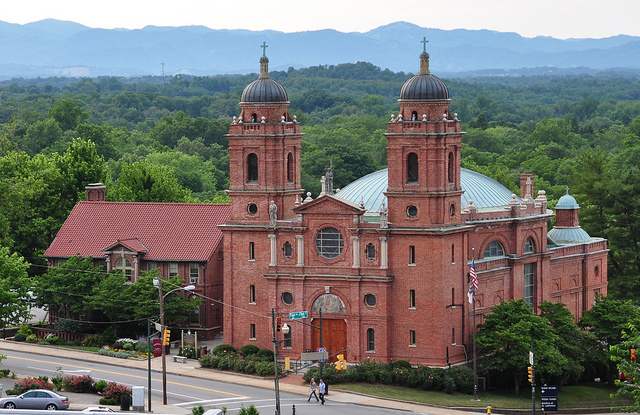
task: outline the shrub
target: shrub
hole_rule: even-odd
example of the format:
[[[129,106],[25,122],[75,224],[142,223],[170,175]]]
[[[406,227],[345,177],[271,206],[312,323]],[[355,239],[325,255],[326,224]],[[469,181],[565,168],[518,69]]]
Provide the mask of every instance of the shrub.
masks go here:
[[[85,337],[82,341],[82,345],[86,347],[99,347],[104,346],[105,342],[102,335],[100,334],[97,334]]]
[[[116,402],[120,402],[123,397],[131,398],[131,389],[123,385],[120,385],[114,382],[109,382],[103,392],[103,396],[108,399],[112,399]]]
[[[96,391],[97,392],[102,394],[108,385],[108,382],[104,380],[99,380],[94,384],[94,388]]]
[[[36,335],[35,334],[31,334],[26,336],[26,342],[31,343],[38,343],[38,340]]]
[[[19,330],[18,333],[21,333],[25,335],[25,337],[29,335],[33,334],[31,327],[27,324],[22,324],[24,325],[21,325]]]
[[[118,400],[111,398],[102,398],[99,400],[99,404],[102,405],[116,405],[120,402]]]
[[[115,343],[118,338],[113,327],[109,326],[103,331],[102,335],[103,339],[106,344],[111,344]]]
[[[472,394],[474,389],[474,379],[473,372],[470,368],[463,366],[457,366],[449,369],[449,375],[455,382],[457,392],[458,391],[465,394]]]
[[[94,390],[94,382],[90,375],[84,375],[82,376],[66,376],[62,378],[62,386],[63,390],[68,392],[85,393],[92,393]]]
[[[14,336],[14,341],[23,342],[27,339],[27,334],[19,332]]]
[[[443,380],[443,388],[446,394],[453,394],[456,390],[456,386],[455,382],[453,378],[449,376],[445,376]]]
[[[0,375],[1,377],[5,377],[9,375],[10,371],[9,369],[1,369],[0,371]]]
[[[76,333],[78,330],[78,324],[76,321],[69,319],[60,319],[54,324],[54,328],[57,332],[62,333]]]
[[[256,407],[253,404],[248,407],[246,407],[242,406],[239,411],[238,414],[239,415],[259,415],[259,413]]]
[[[264,358],[267,360],[273,361],[274,357],[274,354],[272,350],[268,349],[261,349],[257,352],[257,356]]]
[[[204,408],[200,405],[199,406],[193,407],[192,410],[192,414],[195,415],[203,415],[205,411],[204,412]]]
[[[207,354],[199,359],[199,364],[200,362],[201,367],[212,368],[217,368],[220,360],[222,359],[222,357],[218,355],[212,354]]]
[[[215,346],[213,350],[212,351],[213,354],[235,354],[236,350],[234,346],[227,344],[221,344],[216,346]]]
[[[409,369],[412,367],[410,363],[411,362],[409,362],[405,360],[397,360],[390,363],[393,369]]]
[[[195,348],[193,347],[188,347],[182,348],[183,347],[179,348],[178,354],[179,356],[183,356],[192,359],[197,359],[197,352]]]
[[[260,349],[256,346],[251,344],[247,345],[243,345],[239,350],[239,354],[244,357],[250,356],[258,353]]]
[[[39,379],[35,378],[27,378],[22,380],[15,383],[13,389],[19,394],[20,394],[32,389],[45,389],[52,390],[52,385],[48,383],[48,380]]]
[[[126,351],[133,351],[134,349],[134,347],[132,343],[124,343],[122,348]]]
[[[257,362],[256,365],[256,373],[260,376],[267,376],[274,375],[275,371],[273,362],[269,362],[263,361],[265,362]]]

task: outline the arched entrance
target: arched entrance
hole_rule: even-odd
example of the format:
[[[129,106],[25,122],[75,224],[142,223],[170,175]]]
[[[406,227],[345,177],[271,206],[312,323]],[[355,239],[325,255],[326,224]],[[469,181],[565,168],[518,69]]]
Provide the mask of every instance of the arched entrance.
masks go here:
[[[322,346],[327,349],[329,356],[329,361],[336,361],[335,355],[339,353],[344,352],[347,348],[347,328],[346,321],[344,317],[346,313],[346,307],[340,297],[334,294],[321,294],[314,302],[312,308],[312,313],[317,314],[322,310]],[[317,350],[320,346],[320,331],[314,329],[312,332],[312,344],[313,350]],[[320,323],[319,318],[313,318],[310,323],[318,328]]]

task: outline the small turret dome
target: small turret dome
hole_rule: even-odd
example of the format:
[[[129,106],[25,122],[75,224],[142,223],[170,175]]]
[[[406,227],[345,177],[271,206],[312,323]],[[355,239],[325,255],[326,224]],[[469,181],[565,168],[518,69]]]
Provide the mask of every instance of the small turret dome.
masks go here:
[[[406,81],[401,90],[400,95],[400,100],[444,100],[449,99],[449,92],[445,83],[440,79],[429,72],[429,55],[425,50],[420,56],[420,73]]]
[[[579,209],[579,205],[574,197],[568,194],[568,190],[567,188],[567,193],[561,197],[555,207],[555,209]]]
[[[241,99],[241,103],[265,103],[288,102],[288,96],[285,89],[281,84],[269,77],[268,70],[268,64],[269,60],[264,54],[260,59],[260,77],[246,86],[242,94]]]

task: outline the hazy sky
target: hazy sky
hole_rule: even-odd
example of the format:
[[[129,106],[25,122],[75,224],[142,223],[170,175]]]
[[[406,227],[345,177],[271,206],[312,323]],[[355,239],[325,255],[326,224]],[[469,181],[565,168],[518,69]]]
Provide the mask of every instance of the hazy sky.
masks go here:
[[[331,28],[344,32],[365,32],[379,26],[399,21],[407,21],[423,27],[443,29],[486,29],[504,32],[516,32],[526,37],[549,36],[560,38],[599,38],[623,34],[640,36],[640,0],[609,0],[604,2],[592,0],[464,0],[453,1],[437,0],[405,0],[396,2],[387,0],[245,0],[241,1],[219,0],[15,0],[3,2],[0,17],[2,21],[22,24],[49,18],[72,21],[91,27],[137,29],[147,25],[170,26],[202,25],[215,29],[273,30],[291,32]]]

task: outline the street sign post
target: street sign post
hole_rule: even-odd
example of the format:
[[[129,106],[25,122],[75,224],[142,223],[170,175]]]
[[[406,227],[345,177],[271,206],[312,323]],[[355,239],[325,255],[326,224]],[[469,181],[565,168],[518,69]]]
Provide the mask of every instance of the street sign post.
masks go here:
[[[558,393],[556,385],[546,385],[541,387],[541,408],[543,412],[558,411]]]
[[[301,311],[299,312],[295,312],[289,313],[289,319],[292,320],[303,319],[308,318],[308,312],[306,311]]]

